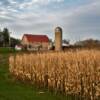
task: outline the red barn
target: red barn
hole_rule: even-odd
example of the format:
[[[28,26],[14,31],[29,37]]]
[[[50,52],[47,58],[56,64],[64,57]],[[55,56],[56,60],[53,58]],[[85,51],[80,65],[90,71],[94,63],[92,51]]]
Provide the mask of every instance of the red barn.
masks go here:
[[[49,38],[45,35],[36,35],[28,34],[24,34],[22,38],[22,45],[26,47],[27,47],[27,49],[41,50],[47,50],[49,46]]]

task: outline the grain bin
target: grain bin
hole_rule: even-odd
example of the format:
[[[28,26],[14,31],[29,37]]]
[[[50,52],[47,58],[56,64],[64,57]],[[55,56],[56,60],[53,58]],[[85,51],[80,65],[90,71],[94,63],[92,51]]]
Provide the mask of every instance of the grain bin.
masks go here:
[[[62,49],[62,28],[60,27],[56,27],[55,30],[55,50],[57,51],[61,51]]]

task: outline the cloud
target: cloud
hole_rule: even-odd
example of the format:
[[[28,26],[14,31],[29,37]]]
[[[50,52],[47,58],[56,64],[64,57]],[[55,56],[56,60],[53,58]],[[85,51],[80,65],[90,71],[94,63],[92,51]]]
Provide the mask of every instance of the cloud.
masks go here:
[[[47,5],[51,3],[60,3],[65,1],[63,0],[25,0],[27,1],[19,4],[19,8],[21,9],[25,8],[23,9],[28,8],[32,8],[32,6],[37,6],[35,7],[42,5]],[[14,3],[16,3],[15,1]],[[11,1],[12,1],[13,0],[11,0]]]
[[[0,23],[2,26],[10,28],[13,34],[11,35],[16,36],[22,38],[20,37],[24,34],[22,33],[32,33],[37,34],[41,33],[49,35],[53,40],[54,36],[54,28],[57,26],[61,26],[63,29],[63,33],[64,31],[63,37],[67,39],[70,39],[72,42],[80,39],[91,38],[99,38],[100,36],[100,27],[99,29],[100,23],[100,10],[99,12],[100,6],[100,0],[86,0],[82,1],[80,0],[76,0],[76,2],[73,0],[32,0],[3,0],[1,1],[0,2],[1,6],[0,7]],[[6,9],[5,7],[6,5]]]
[[[100,1],[96,0],[98,1],[94,1],[88,4],[82,5],[75,8],[67,9],[69,10],[65,9],[58,14],[61,15],[58,19],[58,24],[62,26],[63,26],[64,32],[64,36],[62,37],[67,38],[68,38],[73,41],[79,40],[87,38],[91,38],[100,39],[100,27],[99,29],[100,23],[100,11],[99,13],[100,5]],[[59,21],[60,18],[60,23]]]

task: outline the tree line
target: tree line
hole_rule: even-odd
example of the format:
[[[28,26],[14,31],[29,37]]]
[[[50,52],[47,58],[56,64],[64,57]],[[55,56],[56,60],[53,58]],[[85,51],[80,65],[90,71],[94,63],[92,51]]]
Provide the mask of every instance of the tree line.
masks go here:
[[[0,30],[0,47],[15,47],[16,44],[20,44],[20,40],[10,36],[10,32],[8,28],[3,28],[3,30]]]
[[[5,46],[3,47],[9,46],[9,42],[10,38],[9,40],[10,36],[10,33],[8,29],[6,28],[4,28],[3,31],[0,31],[0,46]]]
[[[79,45],[79,46],[92,48],[95,47],[100,47],[100,40],[91,39],[87,39],[82,41],[77,41],[75,44],[75,46]]]

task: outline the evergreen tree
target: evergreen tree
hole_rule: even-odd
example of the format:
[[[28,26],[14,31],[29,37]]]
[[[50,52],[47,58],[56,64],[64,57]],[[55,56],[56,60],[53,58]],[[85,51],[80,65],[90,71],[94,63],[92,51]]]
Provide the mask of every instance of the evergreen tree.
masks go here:
[[[9,34],[10,34],[8,29],[6,28],[4,28],[2,34],[3,32],[4,42],[4,46],[8,46],[9,44],[9,37],[10,39]]]
[[[0,47],[4,46],[3,45],[4,37],[2,31],[0,29]]]

